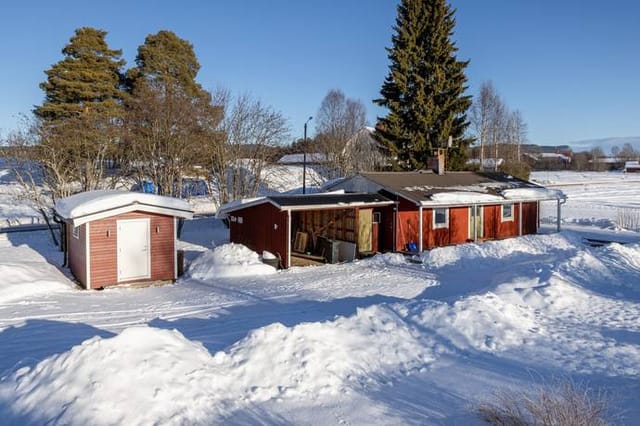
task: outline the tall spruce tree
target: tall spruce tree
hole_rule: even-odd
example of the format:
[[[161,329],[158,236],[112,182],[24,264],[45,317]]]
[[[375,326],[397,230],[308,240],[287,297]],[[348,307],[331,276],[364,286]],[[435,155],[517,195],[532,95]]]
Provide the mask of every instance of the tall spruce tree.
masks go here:
[[[121,58],[121,50],[110,49],[105,39],[106,31],[88,27],[76,29],[69,43],[62,50],[64,58],[46,71],[47,80],[39,85],[45,92],[45,99],[42,105],[36,107],[34,113],[41,119],[47,122],[68,118],[78,117],[82,113],[88,112],[113,118],[121,115],[123,93],[121,89],[121,68],[125,62]]]
[[[389,72],[381,89],[381,97],[373,102],[388,109],[388,114],[378,119],[377,133],[382,142],[386,145],[397,169],[408,170],[425,168],[434,148],[446,147],[449,136],[453,137],[453,146],[448,150],[447,169],[458,169],[463,167],[467,148],[471,140],[464,136],[468,123],[466,112],[471,104],[471,97],[463,94],[467,88],[464,70],[469,61],[457,61],[456,56],[457,49],[452,39],[455,24],[454,11],[444,0],[400,0],[391,48],[387,48],[390,61]]]

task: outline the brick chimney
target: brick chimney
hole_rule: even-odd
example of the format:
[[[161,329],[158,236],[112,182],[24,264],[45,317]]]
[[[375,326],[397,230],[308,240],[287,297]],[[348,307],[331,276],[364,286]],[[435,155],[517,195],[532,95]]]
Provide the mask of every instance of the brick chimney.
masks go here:
[[[442,148],[438,148],[433,151],[433,156],[429,160],[429,166],[433,171],[439,175],[445,175],[445,169],[446,149]]]

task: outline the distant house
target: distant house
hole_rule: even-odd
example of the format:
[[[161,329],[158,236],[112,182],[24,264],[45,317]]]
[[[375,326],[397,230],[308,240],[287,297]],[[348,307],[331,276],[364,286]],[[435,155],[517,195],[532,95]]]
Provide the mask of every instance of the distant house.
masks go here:
[[[388,162],[378,141],[373,137],[375,129],[371,127],[363,127],[352,136],[338,149],[333,151],[327,148],[328,152],[314,152],[305,154],[301,153],[283,155],[276,163],[283,165],[300,165],[305,164],[311,166],[323,166],[320,169],[325,176],[332,178],[337,175],[341,176],[360,171],[369,171],[378,170],[386,166]],[[322,147],[321,137],[319,144]]]
[[[629,173],[640,173],[640,162],[638,161],[626,161],[625,164],[624,168],[624,172]]]
[[[529,153],[525,152],[523,155],[523,159],[535,170],[562,170],[570,168],[572,160],[572,156],[565,153],[549,153],[545,152],[537,153]]]
[[[482,167],[486,170],[494,170],[498,168],[504,164],[504,159],[500,158],[484,158],[482,162]],[[480,163],[481,163],[480,159],[468,159],[466,164],[480,167]]]
[[[84,288],[93,289],[118,284],[149,281],[170,281],[177,279],[178,267],[176,242],[177,238],[178,219],[191,219],[193,214],[188,203],[183,200],[151,194],[112,190],[105,190],[80,193],[60,200],[55,205],[56,217],[61,218],[65,263]]]
[[[297,153],[293,154],[288,154],[281,157],[277,162],[278,164],[283,165],[302,165],[306,163],[308,165],[321,165],[326,164],[328,160],[326,155],[322,153]]]

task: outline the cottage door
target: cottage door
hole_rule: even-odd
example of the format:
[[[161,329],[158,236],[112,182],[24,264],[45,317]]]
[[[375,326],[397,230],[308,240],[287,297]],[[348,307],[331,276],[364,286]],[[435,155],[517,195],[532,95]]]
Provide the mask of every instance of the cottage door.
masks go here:
[[[483,218],[483,206],[476,206],[474,207],[469,207],[469,239],[474,240],[483,238],[484,223]]]
[[[359,252],[372,252],[372,229],[373,213],[372,209],[360,209],[359,212],[359,220],[358,243],[358,248]]]
[[[137,219],[117,220],[117,260],[118,282],[140,279],[150,278],[150,231],[149,233],[150,221],[148,218]]]

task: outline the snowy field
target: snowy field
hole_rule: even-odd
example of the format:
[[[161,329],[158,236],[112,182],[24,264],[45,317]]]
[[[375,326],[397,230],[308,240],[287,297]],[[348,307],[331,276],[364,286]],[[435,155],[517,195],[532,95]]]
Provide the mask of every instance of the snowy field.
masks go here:
[[[548,172],[532,172],[531,177],[532,181],[550,188],[562,190],[568,197],[567,203],[562,207],[563,213],[563,223],[569,225],[591,225],[602,228],[617,229],[618,215],[625,210],[631,210],[640,212],[640,174],[627,174],[620,172],[582,172],[550,171]],[[549,203],[544,206],[541,216],[549,221],[555,221],[556,209],[555,203]]]
[[[571,231],[435,249],[412,261],[394,253],[348,264],[277,270],[258,264],[255,254],[225,243],[229,235],[221,223],[209,218],[186,222],[181,244],[189,263],[187,274],[173,285],[141,288],[112,288],[102,291],[79,291],[65,271],[58,270],[62,257],[45,232],[7,234],[0,247],[0,413],[3,424],[445,424],[479,424],[472,407],[491,399],[495,392],[529,390],[532,386],[570,380],[606,394],[616,423],[635,424],[640,417],[640,233],[625,232],[632,243],[591,247],[583,242],[585,230],[616,236],[624,232],[613,224],[617,209],[639,203],[640,182],[633,183],[628,175],[588,174],[552,173],[534,174],[535,180],[551,182],[570,196],[564,208]]]

